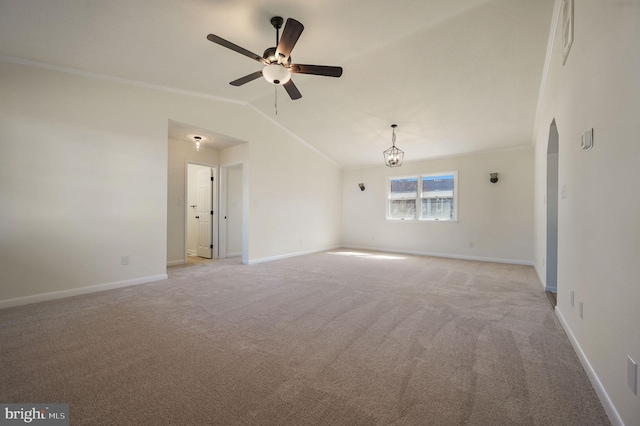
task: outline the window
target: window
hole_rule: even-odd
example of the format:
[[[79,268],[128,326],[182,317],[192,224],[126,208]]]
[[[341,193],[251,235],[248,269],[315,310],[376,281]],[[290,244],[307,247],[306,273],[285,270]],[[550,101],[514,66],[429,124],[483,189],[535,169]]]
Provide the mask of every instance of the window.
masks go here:
[[[387,220],[424,220],[447,221],[457,220],[457,171],[434,174],[424,174],[413,176],[390,178],[388,182],[388,201]]]

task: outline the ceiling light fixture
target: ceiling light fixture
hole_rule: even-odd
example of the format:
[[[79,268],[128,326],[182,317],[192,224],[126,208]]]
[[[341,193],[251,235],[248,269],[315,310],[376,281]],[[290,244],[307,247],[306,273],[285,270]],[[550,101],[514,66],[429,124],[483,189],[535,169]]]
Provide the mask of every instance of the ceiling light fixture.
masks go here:
[[[384,157],[386,166],[391,167],[398,167],[402,165],[403,158],[404,152],[395,146],[396,137],[395,132],[396,124],[392,124],[392,147],[391,147],[383,152]]]
[[[185,141],[192,141],[194,142],[196,147],[196,151],[200,151],[200,148],[205,148],[204,144],[211,141],[212,139],[211,137],[201,134],[191,133],[189,134],[184,134]]]
[[[290,81],[291,77],[291,71],[283,65],[276,63],[271,64],[267,65],[263,68],[262,73],[263,77],[270,83],[276,85],[283,85]]]

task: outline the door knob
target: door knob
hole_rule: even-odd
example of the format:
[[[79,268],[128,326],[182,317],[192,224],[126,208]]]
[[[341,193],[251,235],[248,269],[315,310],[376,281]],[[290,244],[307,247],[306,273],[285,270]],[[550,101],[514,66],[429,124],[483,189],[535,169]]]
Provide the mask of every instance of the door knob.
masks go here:
[[[197,219],[199,219],[199,216],[194,217]]]

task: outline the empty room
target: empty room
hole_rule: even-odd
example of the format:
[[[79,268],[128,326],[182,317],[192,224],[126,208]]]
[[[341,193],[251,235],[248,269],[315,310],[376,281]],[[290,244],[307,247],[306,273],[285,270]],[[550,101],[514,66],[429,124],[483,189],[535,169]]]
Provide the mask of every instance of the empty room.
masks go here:
[[[143,425],[640,425],[637,364],[640,359],[640,175],[637,124],[640,111],[640,1],[558,0],[291,1],[151,0],[0,0],[0,424]]]

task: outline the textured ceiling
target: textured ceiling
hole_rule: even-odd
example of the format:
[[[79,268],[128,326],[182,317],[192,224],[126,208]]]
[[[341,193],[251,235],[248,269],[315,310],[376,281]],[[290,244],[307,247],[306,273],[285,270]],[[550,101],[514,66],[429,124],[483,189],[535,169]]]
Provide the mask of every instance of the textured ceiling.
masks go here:
[[[530,145],[554,0],[328,0],[308,2],[289,0],[101,0],[0,0],[0,55],[250,103],[344,168],[382,164],[382,151],[391,145],[391,123],[397,123],[397,146],[404,150],[406,161]],[[342,78],[294,75],[294,81],[304,97],[292,102],[282,88],[278,88],[278,115],[274,109],[275,88],[261,78],[238,88],[227,83],[261,68],[258,62],[209,42],[205,35],[213,33],[258,54],[275,44],[275,31],[268,20],[276,15],[298,19],[306,27],[292,53],[294,63],[343,66]]]

